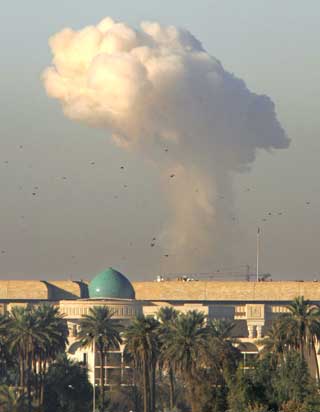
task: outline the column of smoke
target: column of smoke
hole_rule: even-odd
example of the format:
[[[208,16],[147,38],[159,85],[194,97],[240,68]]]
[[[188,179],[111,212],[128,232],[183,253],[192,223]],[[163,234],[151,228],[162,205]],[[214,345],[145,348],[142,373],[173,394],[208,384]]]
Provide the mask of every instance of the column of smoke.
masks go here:
[[[206,52],[199,41],[188,31],[171,26],[165,27],[157,23],[143,22],[139,31],[107,17],[96,26],[89,26],[79,31],[65,29],[51,37],[49,42],[53,55],[53,65],[45,70],[43,78],[48,95],[61,101],[64,113],[69,118],[106,129],[110,134],[114,143],[124,149],[143,152],[160,170],[162,187],[171,211],[171,218],[162,234],[162,241],[167,250],[179,257],[175,262],[179,265],[182,261],[192,270],[196,270],[199,259],[205,259],[218,253],[220,245],[229,249],[225,242],[228,237],[232,204],[232,178],[235,173],[248,169],[254,161],[258,149],[272,150],[288,147],[289,141],[277,119],[272,101],[267,96],[255,94],[249,91],[244,82],[225,70],[219,61]],[[218,202],[223,196],[224,202]]]

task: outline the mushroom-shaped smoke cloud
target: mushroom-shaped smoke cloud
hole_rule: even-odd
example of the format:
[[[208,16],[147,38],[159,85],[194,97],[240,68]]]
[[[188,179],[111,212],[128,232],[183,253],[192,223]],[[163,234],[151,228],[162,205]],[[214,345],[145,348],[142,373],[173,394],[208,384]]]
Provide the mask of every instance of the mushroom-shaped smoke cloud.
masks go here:
[[[214,254],[216,242],[226,231],[226,218],[232,206],[232,174],[248,169],[255,159],[257,149],[279,149],[288,147],[289,140],[276,117],[274,105],[268,96],[251,93],[243,81],[225,70],[219,61],[206,52],[199,41],[188,31],[171,26],[165,27],[153,22],[143,22],[139,31],[123,23],[115,22],[110,18],[105,18],[96,26],[89,26],[79,31],[65,29],[51,37],[49,42],[53,55],[53,65],[45,70],[43,78],[48,95],[61,101],[65,115],[72,119],[105,128],[110,132],[114,143],[126,149],[143,151],[161,170],[161,181],[171,209],[171,218],[162,234],[175,253],[190,263],[194,256],[190,251],[196,246],[201,252],[199,258]],[[225,201],[221,208],[217,199],[223,197]]]

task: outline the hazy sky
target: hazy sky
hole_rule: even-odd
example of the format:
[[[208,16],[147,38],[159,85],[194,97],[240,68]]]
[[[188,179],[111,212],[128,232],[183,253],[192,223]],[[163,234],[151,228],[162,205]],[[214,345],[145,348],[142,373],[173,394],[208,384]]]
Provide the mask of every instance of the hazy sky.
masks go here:
[[[230,262],[212,250],[212,260],[204,259],[198,270],[204,273],[232,267],[237,271],[247,264],[255,269],[255,247],[257,226],[262,226],[261,250],[261,270],[272,274],[275,279],[305,279],[320,278],[320,183],[319,179],[320,129],[319,103],[320,89],[319,19],[320,5],[319,0],[281,0],[180,1],[119,0],[115,2],[67,0],[22,2],[13,0],[2,6],[0,17],[0,99],[1,111],[0,134],[0,185],[1,193],[0,216],[0,272],[2,278],[88,278],[108,266],[114,266],[132,279],[152,279],[157,274],[179,271],[178,258],[161,246],[150,247],[150,242],[161,230],[168,217],[168,208],[160,189],[158,172],[144,156],[127,153],[113,145],[105,132],[75,123],[63,116],[59,104],[46,96],[40,74],[52,62],[47,38],[65,27],[77,29],[97,23],[106,15],[137,27],[142,20],[153,20],[186,28],[201,41],[207,51],[221,61],[225,69],[243,79],[252,91],[270,96],[275,103],[278,117],[291,140],[289,149],[268,153],[260,152],[251,171],[237,176],[234,183],[236,219],[229,220],[235,237],[232,245],[222,243],[222,248],[232,248]]]

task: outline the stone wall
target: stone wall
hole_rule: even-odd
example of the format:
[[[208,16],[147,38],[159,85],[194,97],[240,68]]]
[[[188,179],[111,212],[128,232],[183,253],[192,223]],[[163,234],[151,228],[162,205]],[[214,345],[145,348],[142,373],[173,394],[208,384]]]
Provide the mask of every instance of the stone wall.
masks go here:
[[[261,301],[266,302],[289,302],[299,295],[316,302],[320,302],[320,282],[302,282],[294,281],[260,282],[230,281],[193,281],[189,282],[177,281],[154,282],[150,281],[148,282],[132,282],[136,293],[136,300],[153,301],[202,301],[257,302]],[[87,298],[87,287],[86,282],[66,281],[0,280],[0,300],[50,300],[54,301],[61,300],[73,300],[79,298]]]
[[[65,299],[87,298],[87,286],[84,282],[76,281],[69,281],[65,280],[55,281],[27,280],[0,280],[0,300],[22,300],[26,301],[33,300],[48,300],[55,301]]]
[[[15,280],[6,281],[2,280],[0,283],[0,300],[31,300],[35,299],[42,300],[48,299],[48,290],[46,286],[43,282],[39,281],[25,280],[21,280],[13,281]]]
[[[170,301],[231,301],[235,302],[240,301],[248,302],[261,301],[270,301],[289,302],[299,295],[316,302],[320,302],[320,282],[306,282],[290,281],[264,282],[228,281],[192,281],[188,282],[178,281],[169,281],[157,282],[133,282],[137,300],[150,300],[155,301],[159,300]]]

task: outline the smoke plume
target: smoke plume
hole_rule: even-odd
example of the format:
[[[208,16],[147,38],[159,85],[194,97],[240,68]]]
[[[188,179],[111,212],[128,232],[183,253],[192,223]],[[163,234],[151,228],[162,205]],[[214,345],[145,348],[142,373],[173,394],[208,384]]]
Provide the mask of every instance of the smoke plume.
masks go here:
[[[221,243],[230,233],[232,208],[232,179],[234,175],[251,167],[258,149],[268,150],[287,148],[290,142],[276,117],[274,104],[268,96],[252,93],[241,79],[226,71],[218,60],[207,53],[199,41],[189,31],[171,26],[166,27],[154,22],[143,22],[138,30],[107,17],[96,26],[89,26],[77,32],[68,28],[52,36],[49,41],[53,56],[52,66],[46,69],[43,75],[44,83],[48,95],[60,101],[65,115],[71,119],[104,128],[109,132],[114,143],[124,149],[143,152],[160,170],[163,191],[167,198],[171,217],[161,235],[163,244],[194,270],[197,265],[195,254],[201,260],[216,253]]]

